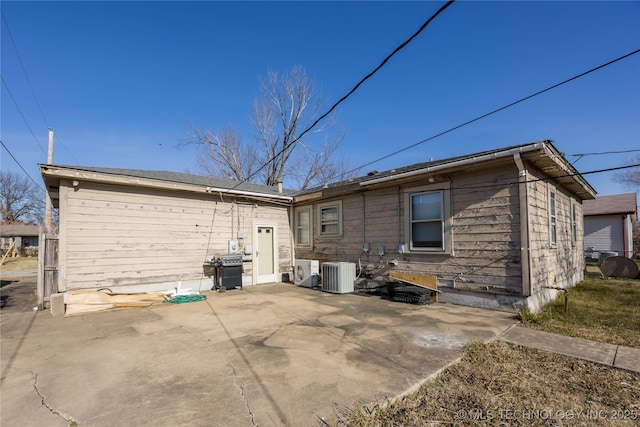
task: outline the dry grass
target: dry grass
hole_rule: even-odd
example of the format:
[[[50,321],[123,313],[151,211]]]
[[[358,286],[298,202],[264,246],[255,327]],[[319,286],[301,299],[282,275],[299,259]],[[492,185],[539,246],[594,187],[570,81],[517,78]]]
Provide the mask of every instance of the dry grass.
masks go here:
[[[540,312],[534,315],[526,312],[521,313],[521,321],[524,326],[565,335],[579,337],[595,341],[640,348],[640,280],[626,279],[601,279],[599,275],[591,272],[586,275],[585,280],[569,291],[569,300],[568,313],[564,315],[564,297],[560,294],[557,299],[543,308]]]
[[[414,426],[611,426],[640,425],[640,374],[499,341],[486,344],[477,341],[467,346],[460,361],[444,370],[437,378],[423,385],[419,391],[387,406],[362,407],[355,410],[344,408],[337,415],[335,426],[369,427]],[[640,280],[600,279],[599,274],[589,273],[585,280],[569,292],[569,314],[564,315],[564,299],[563,294],[537,314],[521,313],[522,325],[547,331],[599,341],[640,348]]]
[[[4,262],[0,268],[4,271],[25,270],[32,270],[37,269],[37,264],[38,262],[37,257],[20,257],[18,258],[7,258]]]
[[[355,427],[468,425],[497,426],[571,426],[575,425],[602,426],[638,425],[640,421],[640,375],[580,360],[532,349],[525,348],[498,341],[487,344],[476,342],[467,346],[461,361],[449,367],[434,380],[426,384],[416,393],[385,407],[362,408],[355,412],[344,410],[336,424]]]

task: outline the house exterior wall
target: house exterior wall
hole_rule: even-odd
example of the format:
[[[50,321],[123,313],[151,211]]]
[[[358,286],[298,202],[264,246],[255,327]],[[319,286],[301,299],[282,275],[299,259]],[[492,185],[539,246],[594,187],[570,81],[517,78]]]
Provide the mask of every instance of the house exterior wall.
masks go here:
[[[201,194],[96,183],[83,181],[78,187],[73,187],[70,181],[62,179],[60,186],[60,205],[59,290],[101,288],[147,290],[163,290],[175,288],[179,282],[184,286],[203,290],[211,288],[212,281],[203,275],[203,263],[215,255],[228,253],[228,240],[243,236],[238,241],[241,251],[245,245],[252,245],[252,219],[258,216],[278,224],[278,229],[283,231],[277,255],[284,269],[290,266],[290,252],[287,208],[225,197],[223,201],[218,194]],[[252,263],[245,263],[243,279],[244,284],[251,284]],[[244,258],[251,259],[251,253]]]
[[[13,236],[11,237],[4,237],[0,238],[0,249],[5,250],[9,248],[10,247],[16,248],[20,248],[22,245],[22,239],[24,239],[20,236]]]
[[[0,250],[5,251],[11,247],[14,252],[21,256],[32,256],[37,255],[38,249],[39,233],[40,231],[38,226],[18,224],[2,224],[0,227]]]
[[[558,291],[550,288],[564,288],[571,287],[583,279],[585,266],[583,249],[584,227],[582,212],[582,204],[580,200],[566,192],[563,188],[543,179],[543,174],[530,172],[528,178],[530,243],[529,248],[531,260],[530,267],[531,273],[531,296],[528,300],[526,306],[533,311],[537,311],[540,307],[553,298]],[[556,202],[556,243],[552,243],[550,224],[550,194],[553,190],[555,194]],[[575,229],[573,223],[574,209],[575,211]]]
[[[438,276],[441,287],[448,288],[453,292],[466,291],[483,294],[510,296],[521,296],[522,282],[520,264],[520,219],[516,166],[506,166],[498,169],[486,169],[479,172],[451,175],[445,180],[431,184],[426,177],[399,185],[350,194],[341,197],[343,229],[342,236],[326,238],[317,235],[319,230],[317,207],[328,199],[313,204],[313,243],[311,247],[296,246],[296,259],[317,259],[322,262],[333,261],[343,261],[354,262],[361,266],[364,280],[382,281],[390,269]],[[449,253],[421,253],[408,250],[406,193],[413,188],[441,188],[444,182],[450,211],[450,222],[451,248]],[[399,253],[397,246],[404,242],[407,253]],[[370,251],[366,254],[362,250],[364,242],[369,243]],[[379,255],[380,246],[384,247],[384,255]],[[397,261],[397,267],[391,264],[392,259]]]
[[[549,242],[549,184],[536,180],[543,177],[534,172],[527,175],[526,184],[519,184],[518,170],[514,162],[442,176],[431,185],[427,177],[397,185],[350,193],[334,199],[327,198],[311,203],[296,205],[297,209],[312,206],[313,229],[312,246],[295,246],[295,254],[297,259],[316,259],[321,262],[344,261],[356,263],[362,271],[356,284],[362,287],[374,286],[386,280],[389,269],[437,276],[442,301],[509,311],[529,307],[535,310],[554,296],[555,292],[544,286],[572,286],[583,277],[584,263],[582,256],[582,214],[580,202],[557,186],[557,242],[553,248]],[[413,188],[439,188],[445,182],[449,193],[451,247],[449,251],[422,253],[408,250],[407,205],[404,195]],[[318,207],[332,200],[342,202],[343,235],[329,238],[319,236]],[[530,250],[522,239],[520,190],[525,188],[529,225]],[[531,255],[530,273],[522,269],[522,253]],[[577,216],[575,243],[572,239],[571,205]],[[405,243],[406,253],[398,253],[399,243]],[[362,251],[365,241],[371,249],[366,253]],[[384,246],[384,255],[379,255],[379,246]]]
[[[629,247],[625,247],[624,231],[625,222],[628,220],[630,230],[630,220],[627,219],[625,215],[601,215],[599,216],[588,216],[584,218],[585,226],[585,232],[584,245],[585,249],[592,248],[594,252],[616,252],[621,256],[630,251]],[[628,242],[633,241],[629,238]]]

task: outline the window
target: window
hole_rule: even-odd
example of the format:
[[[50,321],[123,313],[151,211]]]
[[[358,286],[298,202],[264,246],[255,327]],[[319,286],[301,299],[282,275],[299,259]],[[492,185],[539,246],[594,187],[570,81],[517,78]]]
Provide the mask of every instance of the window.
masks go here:
[[[295,239],[296,245],[301,246],[311,246],[311,207],[306,207],[304,208],[300,208],[296,210],[295,219]]]
[[[550,243],[553,247],[557,245],[557,216],[556,195],[556,191],[553,189],[549,191],[549,225]]]
[[[449,195],[448,184],[411,189],[405,194],[406,228],[406,235],[409,241],[409,251],[451,252],[451,248]]]
[[[574,247],[577,243],[577,206],[575,202],[572,203],[571,218],[571,224],[572,240],[572,244]]]
[[[342,203],[339,201],[336,202],[319,205],[318,209],[319,217],[319,232],[321,236],[333,235],[342,235],[341,209]]]

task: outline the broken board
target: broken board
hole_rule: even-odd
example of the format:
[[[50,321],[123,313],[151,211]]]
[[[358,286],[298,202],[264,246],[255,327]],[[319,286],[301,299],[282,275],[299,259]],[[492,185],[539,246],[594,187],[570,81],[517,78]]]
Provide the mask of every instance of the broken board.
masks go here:
[[[434,276],[416,273],[409,273],[397,271],[389,271],[389,278],[392,280],[400,281],[405,283],[424,288],[431,290],[433,293],[432,297],[434,302],[438,302],[438,295],[441,291],[437,290],[437,276]]]

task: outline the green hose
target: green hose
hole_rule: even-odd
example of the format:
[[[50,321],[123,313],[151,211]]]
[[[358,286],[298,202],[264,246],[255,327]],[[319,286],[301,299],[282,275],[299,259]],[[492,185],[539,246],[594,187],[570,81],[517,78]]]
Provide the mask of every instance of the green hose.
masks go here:
[[[168,303],[179,304],[191,302],[197,302],[201,301],[206,300],[206,296],[205,295],[195,294],[192,294],[188,295],[177,295],[167,300],[162,301],[165,303]]]

